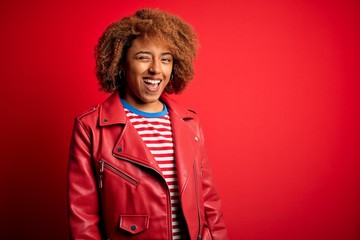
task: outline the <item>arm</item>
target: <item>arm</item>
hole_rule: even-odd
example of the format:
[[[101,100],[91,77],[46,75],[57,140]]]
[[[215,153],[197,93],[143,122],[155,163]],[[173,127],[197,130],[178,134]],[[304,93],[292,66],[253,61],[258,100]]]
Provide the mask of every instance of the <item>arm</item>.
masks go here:
[[[228,239],[227,230],[223,218],[220,199],[214,186],[213,182],[212,173],[208,159],[202,130],[200,130],[201,134],[202,144],[202,181],[204,204],[205,214],[210,232],[213,240],[224,240]]]
[[[92,144],[90,134],[85,128],[83,124],[76,118],[74,125],[71,142],[68,166],[68,190],[69,212],[69,222],[71,239],[101,239],[99,228],[99,204],[96,180],[94,174],[92,162],[91,145]]]

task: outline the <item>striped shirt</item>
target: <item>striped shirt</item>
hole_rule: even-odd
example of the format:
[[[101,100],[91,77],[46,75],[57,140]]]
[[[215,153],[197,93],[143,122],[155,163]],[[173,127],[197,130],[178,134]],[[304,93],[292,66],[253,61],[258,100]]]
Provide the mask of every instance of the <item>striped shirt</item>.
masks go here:
[[[159,167],[161,170],[167,184],[170,193],[172,228],[172,237],[174,240],[179,239],[188,239],[185,234],[185,221],[181,209],[175,162],[173,140],[170,119],[166,106],[164,104],[164,109],[162,112],[152,113],[143,112],[133,107],[121,99],[127,117],[143,140],[157,162]]]

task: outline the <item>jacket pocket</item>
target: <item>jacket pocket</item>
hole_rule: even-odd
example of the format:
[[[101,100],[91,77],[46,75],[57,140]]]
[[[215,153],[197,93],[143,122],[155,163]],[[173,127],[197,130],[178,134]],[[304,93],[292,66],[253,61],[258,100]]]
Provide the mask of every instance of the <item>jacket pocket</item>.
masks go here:
[[[148,230],[149,222],[149,216],[147,215],[120,215],[119,228],[129,233],[133,234],[137,234],[146,230],[147,228]]]
[[[133,183],[131,184],[137,185],[138,183],[138,181],[129,175],[121,171],[110,164],[102,160],[99,161],[100,167],[100,172],[99,187],[102,188],[103,186],[103,176],[104,170],[105,168],[109,170],[114,173],[128,182]]]

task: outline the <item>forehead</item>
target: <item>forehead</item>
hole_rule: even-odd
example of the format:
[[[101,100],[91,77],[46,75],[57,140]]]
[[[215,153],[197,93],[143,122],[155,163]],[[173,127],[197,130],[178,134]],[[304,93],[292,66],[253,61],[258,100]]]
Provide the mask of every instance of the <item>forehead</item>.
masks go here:
[[[136,38],[135,38],[132,43],[130,48],[129,49],[130,52],[133,52],[146,50],[152,52],[171,52],[171,50],[168,43],[166,41],[162,41],[160,38],[148,37],[140,36]]]

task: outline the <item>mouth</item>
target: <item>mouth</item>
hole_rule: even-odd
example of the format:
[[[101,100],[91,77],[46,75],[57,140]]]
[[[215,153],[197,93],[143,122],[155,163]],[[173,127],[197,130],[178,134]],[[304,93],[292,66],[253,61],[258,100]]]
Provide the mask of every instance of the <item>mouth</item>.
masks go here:
[[[155,93],[156,91],[157,93],[160,88],[160,84],[162,83],[162,80],[157,78],[156,79],[154,78],[147,77],[143,78],[143,81],[147,90],[147,91]]]
[[[148,85],[151,85],[156,86],[160,85],[160,84],[162,80],[160,79],[159,79],[143,78],[144,83]]]

